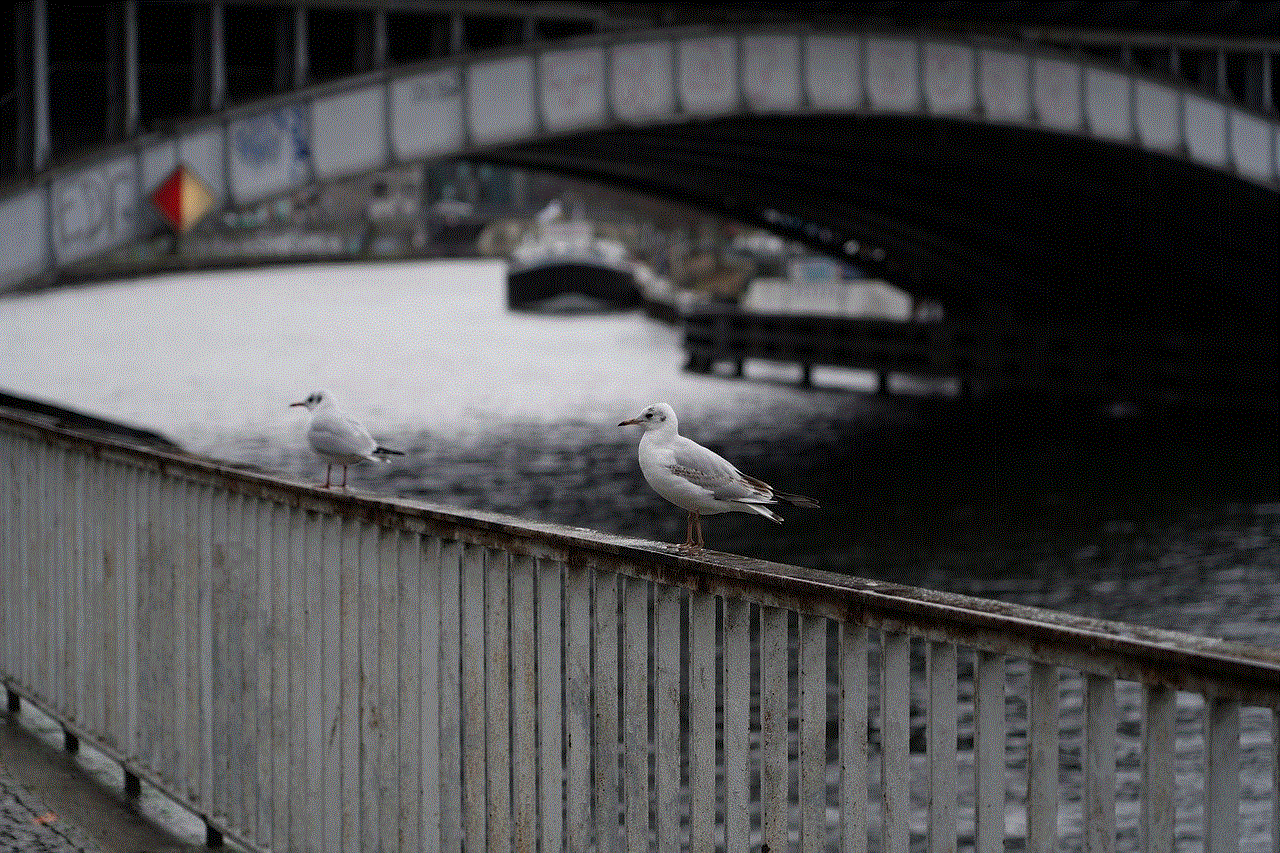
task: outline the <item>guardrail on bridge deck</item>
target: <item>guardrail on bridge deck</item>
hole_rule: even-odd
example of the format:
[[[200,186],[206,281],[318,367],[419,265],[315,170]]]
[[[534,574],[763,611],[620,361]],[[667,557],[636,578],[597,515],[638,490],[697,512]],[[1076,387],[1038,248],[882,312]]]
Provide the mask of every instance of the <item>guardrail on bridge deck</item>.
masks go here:
[[[1209,852],[1280,845],[1280,652],[736,557],[404,500],[338,492],[51,426],[28,416],[0,413],[0,666],[11,703],[29,699],[124,766],[202,816],[214,840],[226,834],[260,850],[761,850],[1000,851],[1011,836],[1036,853],[1060,849],[1173,851],[1175,839],[1201,839]]]

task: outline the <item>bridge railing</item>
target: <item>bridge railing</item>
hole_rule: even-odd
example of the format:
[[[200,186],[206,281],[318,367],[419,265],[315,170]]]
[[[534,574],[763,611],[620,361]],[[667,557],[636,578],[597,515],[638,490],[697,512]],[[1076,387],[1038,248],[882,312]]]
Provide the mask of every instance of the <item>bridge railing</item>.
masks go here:
[[[0,414],[0,673],[7,688],[202,816],[212,829],[263,850],[675,850],[1002,851],[1011,837],[1037,853],[1060,849],[1173,851],[1175,839],[1202,839],[1207,851],[1279,849],[1280,652],[746,559],[416,502],[338,492],[59,429],[26,416]]]

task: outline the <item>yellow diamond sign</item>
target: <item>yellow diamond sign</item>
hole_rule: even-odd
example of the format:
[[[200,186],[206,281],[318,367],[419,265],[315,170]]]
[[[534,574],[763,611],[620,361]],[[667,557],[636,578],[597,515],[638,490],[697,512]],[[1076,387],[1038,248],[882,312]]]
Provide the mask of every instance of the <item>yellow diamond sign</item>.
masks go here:
[[[215,203],[212,193],[202,180],[180,163],[151,195],[151,201],[178,234],[184,234],[204,217],[213,207]]]

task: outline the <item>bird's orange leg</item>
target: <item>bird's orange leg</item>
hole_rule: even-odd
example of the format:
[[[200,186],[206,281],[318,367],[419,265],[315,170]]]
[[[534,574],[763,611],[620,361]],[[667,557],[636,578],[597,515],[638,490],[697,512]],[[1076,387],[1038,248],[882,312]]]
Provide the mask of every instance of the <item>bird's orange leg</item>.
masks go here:
[[[704,541],[700,523],[700,514],[696,512],[693,515],[697,541],[697,547],[700,549],[704,547]]]
[[[332,463],[327,463],[326,468],[326,481],[323,487],[327,489],[331,487],[330,481],[331,477],[331,473]]]

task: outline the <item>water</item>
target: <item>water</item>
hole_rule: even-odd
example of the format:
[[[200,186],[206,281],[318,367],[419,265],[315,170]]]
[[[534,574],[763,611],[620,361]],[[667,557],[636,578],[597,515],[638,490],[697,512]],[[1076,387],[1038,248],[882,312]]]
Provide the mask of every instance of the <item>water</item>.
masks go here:
[[[930,397],[888,399],[847,391],[802,390],[785,380],[790,370],[750,364],[751,381],[684,374],[677,330],[633,314],[579,318],[513,315],[505,310],[503,264],[468,261],[299,267],[236,273],[197,273],[0,298],[0,387],[159,430],[194,452],[317,480],[325,471],[305,447],[305,413],[286,404],[327,388],[384,443],[407,452],[391,465],[352,468],[353,487],[669,541],[683,540],[685,516],[646,488],[635,460],[636,429],[615,426],[653,401],[666,400],[679,412],[683,431],[769,483],[822,501],[819,512],[786,507],[784,525],[738,514],[703,520],[709,547],[773,560],[1280,648],[1280,471],[1276,415],[1108,411],[1010,398],[973,403]],[[1250,711],[1241,726],[1252,749],[1245,755],[1243,850],[1267,850],[1266,817],[1255,808],[1270,795],[1267,720]],[[1188,806],[1178,848],[1198,839],[1197,814]],[[1121,692],[1121,720],[1137,719],[1139,695]],[[1064,687],[1064,708],[1078,703],[1078,687]],[[1180,709],[1194,738],[1198,712]]]

